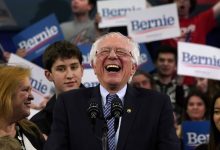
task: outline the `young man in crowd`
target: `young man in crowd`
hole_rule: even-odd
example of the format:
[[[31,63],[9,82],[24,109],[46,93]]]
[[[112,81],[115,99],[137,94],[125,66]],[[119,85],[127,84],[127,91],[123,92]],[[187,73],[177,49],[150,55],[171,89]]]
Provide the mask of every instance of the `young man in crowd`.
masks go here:
[[[73,20],[61,23],[61,28],[63,32],[65,40],[69,41],[75,44],[79,44],[91,42],[95,41],[96,35],[96,29],[95,20],[93,20],[90,18],[90,14],[93,9],[95,5],[95,1],[93,0],[70,0],[71,5],[71,9],[73,13]]]
[[[173,106],[174,110],[177,114],[177,118],[179,116],[181,112],[181,108],[183,107],[184,101],[184,96],[185,98],[187,94],[189,89],[187,86],[183,85],[182,86],[181,77],[177,76],[176,72],[177,58],[177,52],[176,48],[171,47],[167,45],[161,45],[158,49],[158,53],[156,57],[155,64],[156,68],[156,72],[153,77],[155,81],[156,86],[156,90],[163,93],[168,95],[169,97],[170,95],[171,102]]]
[[[45,108],[31,118],[31,122],[32,121],[37,124],[47,139],[47,137],[50,132],[51,125],[53,121],[53,109],[57,98],[60,93],[74,89],[78,89],[79,88],[84,87],[81,83],[81,79],[83,75],[83,71],[82,60],[83,60],[82,55],[78,47],[77,47],[71,43],[66,41],[58,41],[49,46],[45,51],[43,55],[43,62],[45,69],[45,75],[48,80],[54,83],[55,87],[55,95],[50,99]]]

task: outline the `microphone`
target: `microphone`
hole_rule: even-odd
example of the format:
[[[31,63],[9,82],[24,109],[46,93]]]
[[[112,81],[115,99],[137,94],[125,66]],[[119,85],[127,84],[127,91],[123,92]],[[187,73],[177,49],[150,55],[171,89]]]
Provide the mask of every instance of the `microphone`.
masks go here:
[[[94,126],[95,124],[96,119],[100,116],[100,111],[98,103],[97,103],[94,101],[90,101],[89,106],[87,110],[88,116],[91,120],[91,121]]]
[[[122,116],[123,112],[123,108],[121,99],[118,97],[117,97],[113,99],[111,105],[111,113],[112,117],[119,118]]]
[[[123,107],[121,99],[117,96],[117,97],[112,100],[111,107],[111,116],[115,118],[115,120],[114,127],[116,133],[118,128],[119,122],[119,118],[122,116],[123,112]]]
[[[90,119],[96,119],[100,114],[99,106],[98,103],[94,102],[91,102],[89,105],[88,110],[87,108],[88,115]]]

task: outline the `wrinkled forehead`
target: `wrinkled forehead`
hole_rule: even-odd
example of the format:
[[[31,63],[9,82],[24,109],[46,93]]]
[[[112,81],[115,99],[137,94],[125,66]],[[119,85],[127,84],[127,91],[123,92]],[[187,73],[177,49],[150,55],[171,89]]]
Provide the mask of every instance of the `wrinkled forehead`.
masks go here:
[[[114,33],[113,34],[109,34],[105,36],[101,39],[100,40],[98,44],[98,48],[104,47],[108,46],[107,47],[111,46],[112,47],[118,47],[127,49],[131,49],[132,47],[131,40],[128,38],[126,36]]]

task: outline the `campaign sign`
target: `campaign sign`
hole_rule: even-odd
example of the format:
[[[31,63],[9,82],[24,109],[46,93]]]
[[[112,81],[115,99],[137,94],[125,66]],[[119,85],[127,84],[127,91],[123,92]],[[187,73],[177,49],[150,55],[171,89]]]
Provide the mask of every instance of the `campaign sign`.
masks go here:
[[[91,87],[96,86],[99,82],[95,74],[94,75],[94,70],[91,68],[89,60],[89,55],[91,48],[92,45],[90,44],[80,44],[82,45],[78,45],[82,53],[83,57],[83,63],[84,71],[82,79],[82,83],[87,87]],[[138,67],[139,69],[144,70],[148,72],[152,71],[155,68],[149,53],[144,44],[139,44],[140,48],[140,59],[139,57],[140,63]]]
[[[146,71],[146,72],[150,72],[154,70],[155,68],[154,64],[148,51],[148,50],[144,44],[139,44],[140,48],[140,56],[139,60],[140,62],[138,66],[138,69]]]
[[[15,36],[13,37],[13,41],[17,48],[22,48],[26,49],[27,53],[26,59],[30,60],[30,61],[38,57],[43,54],[44,51],[48,46],[56,41],[63,40],[64,38],[61,29],[57,20],[54,14],[53,14],[34,24],[23,31],[19,33]]]
[[[174,4],[169,4],[153,7],[146,9],[138,11],[128,13],[127,16],[128,20],[127,24],[128,28],[128,35],[138,43],[155,41],[170,38],[176,37],[180,36],[180,29],[176,3],[172,3]]]
[[[14,54],[10,54],[10,57],[8,63],[15,64],[23,65],[28,67],[31,68],[31,77],[32,93],[34,97],[33,103],[38,104],[43,100],[45,96],[51,96],[51,90],[54,89],[52,82],[49,82],[46,78],[44,74],[44,69],[43,69],[36,65],[32,63],[27,60],[20,57]]]
[[[82,79],[82,84],[86,87],[93,87],[99,84],[99,82],[95,74],[93,69],[90,64],[89,59],[89,55],[91,48],[92,45],[88,43],[86,44],[81,44],[77,46],[80,48],[80,49],[82,53],[83,57],[83,62],[82,62],[84,69],[84,71]]]
[[[195,148],[196,147],[201,144],[208,143],[209,139],[210,121],[184,121],[182,124],[183,142],[184,150],[194,150]]]
[[[128,12],[132,12],[137,11],[142,9],[146,9],[147,5],[146,0],[107,0],[105,1],[97,1],[97,10],[101,18],[101,22],[99,24],[99,28],[111,27],[126,26],[127,24],[127,17],[126,17]]]
[[[212,79],[216,80],[220,80],[220,49],[210,46],[205,45],[197,44],[182,42],[178,42],[178,54],[177,73],[180,75],[184,75],[198,77]]]

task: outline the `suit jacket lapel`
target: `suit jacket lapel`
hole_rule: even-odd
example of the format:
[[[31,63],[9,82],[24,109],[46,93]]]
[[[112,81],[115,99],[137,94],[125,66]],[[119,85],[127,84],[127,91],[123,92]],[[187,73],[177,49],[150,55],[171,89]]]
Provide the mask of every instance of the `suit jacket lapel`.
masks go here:
[[[117,147],[117,150],[122,150],[126,142],[128,135],[129,132],[134,122],[135,117],[138,109],[139,105],[137,101],[137,91],[128,85],[128,86],[124,100],[124,112],[122,118],[120,127],[119,136]]]

